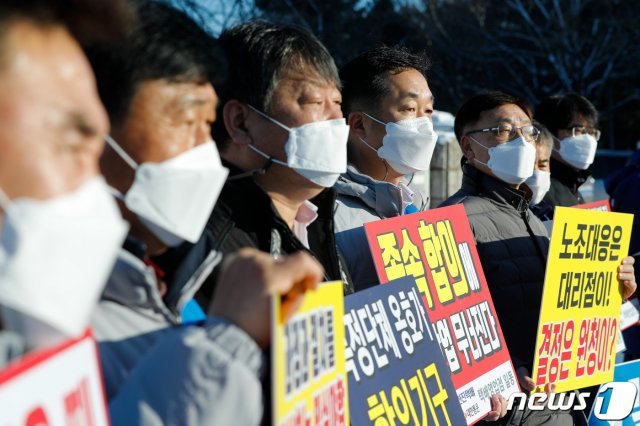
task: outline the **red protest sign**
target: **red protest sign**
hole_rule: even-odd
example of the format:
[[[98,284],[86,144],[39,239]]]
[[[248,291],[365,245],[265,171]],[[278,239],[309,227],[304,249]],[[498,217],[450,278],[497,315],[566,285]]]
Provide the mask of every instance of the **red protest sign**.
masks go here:
[[[609,200],[599,200],[601,201],[597,201],[589,203],[581,204],[573,206],[575,208],[585,209],[590,210],[594,210],[610,212],[611,210],[612,212],[611,207]]]
[[[423,301],[452,374],[452,378],[468,424],[476,422],[490,411],[489,395],[499,393],[506,397],[519,390],[507,348],[479,260],[474,239],[462,204],[448,207],[397,217],[365,224],[365,229],[379,279],[383,283],[405,276],[414,276]]]
[[[83,337],[66,342],[53,348],[31,353],[0,371],[0,419],[7,424],[20,426],[69,425],[101,426],[109,424],[103,385],[96,344],[89,330]]]

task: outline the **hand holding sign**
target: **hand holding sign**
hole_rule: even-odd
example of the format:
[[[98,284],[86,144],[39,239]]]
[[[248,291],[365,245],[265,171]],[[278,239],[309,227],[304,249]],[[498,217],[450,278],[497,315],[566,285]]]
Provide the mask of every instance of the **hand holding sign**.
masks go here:
[[[209,314],[223,317],[234,323],[252,337],[262,348],[266,348],[271,340],[270,318],[271,306],[271,295],[283,295],[283,312],[285,319],[298,307],[306,290],[315,289],[323,277],[323,267],[308,254],[301,252],[276,259],[267,254],[254,249],[245,248],[232,255],[224,266],[220,276]]]
[[[530,393],[534,391],[536,387],[535,381],[529,376],[530,373],[526,367],[519,367],[516,372],[520,386],[523,390]],[[544,388],[544,392],[548,394],[554,393],[556,387],[555,383],[547,383]]]
[[[637,287],[634,271],[634,267],[635,259],[631,256],[627,256],[622,262],[618,269],[618,279],[622,282],[623,286],[623,300],[627,299],[636,291]]]
[[[487,414],[483,420],[488,421],[495,421],[505,416],[507,412],[507,401],[501,394],[495,394],[491,396],[491,411]]]
[[[632,219],[631,215],[558,207],[555,213],[554,232],[551,239],[539,325],[533,373],[534,380],[539,389],[550,383],[556,383],[559,393],[611,380],[619,330],[621,296],[628,296],[636,287],[631,258],[622,258],[628,250]],[[621,281],[624,287],[623,292],[616,281]]]
[[[417,290],[429,318],[433,324],[437,340],[449,366],[453,383],[468,424],[473,424],[488,414],[492,418],[503,413],[493,394],[501,394],[506,397],[517,390],[516,377],[479,260],[473,235],[463,206],[458,205],[367,223],[365,228],[379,278],[382,283],[406,276],[412,276],[415,281]]]

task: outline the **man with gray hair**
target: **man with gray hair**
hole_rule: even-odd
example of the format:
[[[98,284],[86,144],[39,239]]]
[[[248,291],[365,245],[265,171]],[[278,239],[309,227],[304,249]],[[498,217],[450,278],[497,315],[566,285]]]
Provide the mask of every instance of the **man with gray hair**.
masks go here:
[[[340,174],[346,171],[346,143],[349,129],[342,115],[338,73],[333,60],[326,48],[310,33],[303,29],[259,21],[241,24],[223,32],[219,40],[229,62],[230,75],[226,83],[217,87],[219,96],[218,119],[213,128],[213,135],[225,165],[230,169],[230,175],[207,225],[216,243],[215,248],[226,255],[245,247],[253,247],[276,256],[302,251],[309,253],[321,263],[325,271],[325,280],[345,280],[345,292],[351,292],[349,280],[344,273],[335,243],[333,217],[336,194],[332,187]],[[213,294],[218,274],[217,268],[197,296],[201,306],[208,306]]]

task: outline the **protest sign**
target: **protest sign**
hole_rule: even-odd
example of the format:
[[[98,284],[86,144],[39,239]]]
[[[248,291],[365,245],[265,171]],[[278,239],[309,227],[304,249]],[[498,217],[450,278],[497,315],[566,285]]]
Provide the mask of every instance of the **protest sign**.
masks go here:
[[[436,336],[450,368],[452,379],[468,423],[472,423],[483,417],[490,411],[490,395],[500,393],[507,399],[510,394],[519,390],[508,351],[478,257],[474,240],[463,205],[456,205],[364,224],[379,279],[383,283],[405,276],[413,276],[430,320],[434,325]]]
[[[345,374],[344,333],[343,318],[343,282],[322,283],[316,291],[307,291],[302,304],[292,317],[285,322],[282,313],[281,297],[274,297],[272,315],[273,338],[272,342],[273,424],[289,426],[340,426],[349,425],[349,408],[347,402],[347,386]]]
[[[421,425],[425,424],[458,425],[466,423],[448,368],[439,347],[413,277],[404,277],[383,286],[376,286],[346,297],[344,318],[346,345],[346,370],[348,374],[350,413],[354,425],[379,424]]]
[[[592,210],[610,212],[611,210],[611,206],[609,200],[601,200],[593,202],[590,203],[580,204],[572,206],[572,208],[576,208],[588,210]],[[550,237],[552,235],[553,225],[553,220],[548,220],[543,223]]]
[[[611,207],[610,203],[608,199],[604,199],[606,200],[601,200],[589,203],[581,204],[573,206],[575,208],[579,208],[581,209],[592,210],[609,212],[611,211]]]
[[[620,315],[620,329],[624,330],[636,324],[640,321],[640,308],[637,299],[633,301],[627,301],[622,304]],[[605,211],[608,212],[612,211],[609,200],[603,200],[574,206],[576,208],[591,210]],[[620,352],[619,348],[618,352]]]
[[[601,386],[589,417],[589,426],[640,426],[640,360],[636,360],[615,365],[613,383]],[[634,389],[627,385],[626,387],[620,384],[632,383],[635,388],[635,398],[633,398],[634,394]]]
[[[611,380],[620,325],[619,318],[622,300],[620,284],[617,279],[617,270],[628,249],[633,215],[560,207],[555,207],[554,228],[549,251],[540,317],[538,328],[533,373],[533,378],[540,390],[546,383],[556,383],[556,392],[562,392],[599,384]]]
[[[46,425],[77,425],[100,426],[109,424],[101,373],[96,345],[88,330],[82,338],[69,341],[50,349],[31,353],[0,371],[0,424],[25,426]]]

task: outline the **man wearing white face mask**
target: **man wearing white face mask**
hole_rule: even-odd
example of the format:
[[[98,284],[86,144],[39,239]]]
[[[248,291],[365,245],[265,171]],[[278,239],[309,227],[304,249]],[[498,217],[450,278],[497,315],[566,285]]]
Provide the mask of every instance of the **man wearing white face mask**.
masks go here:
[[[4,0],[0,5],[0,155],[0,369],[26,351],[43,348],[81,335],[89,322],[90,316],[114,263],[127,229],[103,179],[98,176],[98,157],[104,143],[103,136],[108,130],[108,119],[96,93],[94,77],[78,42],[90,40],[80,29],[92,28],[91,38],[107,40],[121,36],[126,30],[130,10],[120,1],[97,1],[86,5],[71,1],[43,2]]]
[[[347,172],[341,175],[335,185],[338,195],[335,214],[335,230],[338,247],[345,259],[356,290],[360,290],[375,285],[378,281],[363,227],[364,223],[425,209],[428,203],[421,195],[408,187],[405,177],[415,172],[429,169],[431,157],[438,137],[432,126],[433,97],[425,76],[430,63],[425,56],[413,54],[405,49],[382,46],[370,50],[353,59],[342,68],[340,73],[343,86],[343,112],[350,126],[349,143],[349,163]]]
[[[93,318],[93,326],[98,339],[108,399],[112,398],[137,364],[167,329],[182,322],[181,312],[221,257],[213,249],[210,236],[201,234],[227,174],[210,135],[210,124],[214,121],[217,98],[211,82],[220,78],[224,65],[214,40],[184,14],[166,5],[144,2],[138,10],[139,20],[133,32],[122,43],[92,46],[88,55],[97,77],[98,89],[112,121],[112,127],[100,164],[103,173],[119,203],[123,216],[131,223],[131,229]],[[172,274],[165,274],[151,258],[187,242],[198,255],[183,257]]]
[[[522,388],[530,392],[536,387],[529,376],[532,368],[549,243],[548,235],[544,226],[528,207],[529,198],[521,186],[533,173],[536,156],[535,143],[539,135],[539,130],[532,125],[530,108],[524,100],[499,92],[484,92],[466,101],[455,116],[455,131],[463,153],[463,180],[461,189],[440,206],[463,203],[476,243],[479,257],[510,354]],[[586,420],[582,412],[560,411],[554,413],[546,409],[541,411],[515,410],[508,415],[510,425],[543,425],[570,426]],[[635,291],[636,285],[633,269],[633,258],[626,257],[619,268],[619,277],[624,286],[623,297],[627,297]]]
[[[110,413],[113,424],[259,424],[263,414],[262,376],[266,363],[263,352],[270,344],[269,310],[272,295],[284,294],[293,307],[309,287],[316,286],[322,277],[322,267],[305,252],[277,259],[249,248],[230,257],[221,270],[218,303],[210,305],[211,316],[196,324],[183,324],[182,309],[222,257],[214,248],[215,238],[204,226],[228,172],[220,163],[210,132],[210,125],[215,119],[216,94],[211,82],[219,83],[225,61],[216,44],[191,18],[169,6],[155,2],[140,2],[138,25],[123,43],[92,47],[89,56],[97,76],[99,90],[114,125],[101,161],[101,168],[119,201],[124,216],[131,222],[131,229],[92,321],[98,341]]]
[[[333,60],[324,46],[311,34],[302,29],[263,22],[251,22],[225,30],[220,37],[220,43],[226,53],[231,71],[227,83],[216,88],[220,96],[217,120],[213,128],[213,134],[225,164],[231,171],[207,226],[217,243],[215,247],[225,255],[231,254],[244,247],[253,247],[277,256],[303,251],[312,254],[324,267],[326,280],[345,280],[345,293],[350,291],[349,282],[343,271],[336,247],[333,230],[334,190],[330,188],[346,169],[346,144],[349,130],[340,109],[339,77]],[[210,305],[220,268],[216,269],[199,292],[198,300],[203,307]]]
[[[533,174],[525,181],[525,185],[531,190],[530,209],[537,217],[543,221],[551,220],[553,216],[553,206],[545,202],[543,199],[549,190],[551,183],[550,162],[551,154],[553,147],[553,137],[547,128],[540,123],[534,121],[534,125],[539,129],[540,134],[536,143],[536,161]]]
[[[544,200],[552,206],[571,206],[585,202],[579,191],[580,186],[587,180],[590,175],[588,168],[593,163],[600,134],[598,127],[598,113],[594,106],[586,98],[574,93],[570,93],[563,95],[551,96],[543,100],[537,107],[535,113],[535,118],[548,128],[554,137],[554,145],[551,157],[551,187]]]
[[[535,144],[540,132],[532,125],[530,108],[524,100],[499,92],[487,92],[475,96],[465,102],[456,115],[454,128],[463,153],[463,175],[462,188],[440,206],[463,203],[475,238],[479,256],[512,360],[522,388],[531,390],[529,374],[532,368],[537,322],[539,313],[549,241],[546,230],[538,218],[529,210],[527,193],[519,188],[533,173],[536,156]],[[574,425],[571,413],[535,412],[528,421],[539,422],[543,415],[549,419],[536,424]],[[510,424],[521,424],[523,413],[513,410]]]

